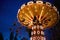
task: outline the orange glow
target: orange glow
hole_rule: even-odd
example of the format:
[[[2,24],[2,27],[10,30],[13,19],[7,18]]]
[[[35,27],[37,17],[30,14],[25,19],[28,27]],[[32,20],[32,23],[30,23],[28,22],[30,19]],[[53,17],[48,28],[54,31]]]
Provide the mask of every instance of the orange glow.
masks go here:
[[[57,16],[58,18],[57,14],[58,16],[57,10],[54,6],[52,7],[50,3],[47,2],[45,5],[43,2],[39,2],[33,3],[34,2],[30,2],[26,5],[24,4],[18,12],[18,13],[17,17],[20,23],[25,26],[31,29],[33,28],[31,27],[35,24],[32,23],[41,24],[42,24],[42,27],[41,28],[43,29],[51,27],[57,23],[58,19]],[[38,23],[33,21],[34,19],[34,15],[36,17],[36,21],[40,21]],[[55,9],[54,10],[54,8],[55,8]]]

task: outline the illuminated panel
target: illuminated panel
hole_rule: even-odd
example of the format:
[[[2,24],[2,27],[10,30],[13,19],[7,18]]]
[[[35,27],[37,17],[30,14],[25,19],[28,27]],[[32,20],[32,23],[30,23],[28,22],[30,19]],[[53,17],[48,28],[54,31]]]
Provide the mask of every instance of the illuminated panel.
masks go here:
[[[41,1],[36,1],[36,3],[35,3],[32,1],[31,1],[27,3],[27,5],[24,4],[20,7],[22,8],[18,10],[18,12],[17,17],[20,23],[25,26],[31,29],[34,24],[34,23],[38,24],[42,24],[42,27],[40,26],[41,29],[45,29],[46,28],[51,27],[57,23],[58,19],[58,12],[56,7],[51,5],[51,3],[47,2],[45,3]],[[34,15],[36,18],[36,22],[32,21],[34,20]],[[38,19],[38,23],[37,22]]]

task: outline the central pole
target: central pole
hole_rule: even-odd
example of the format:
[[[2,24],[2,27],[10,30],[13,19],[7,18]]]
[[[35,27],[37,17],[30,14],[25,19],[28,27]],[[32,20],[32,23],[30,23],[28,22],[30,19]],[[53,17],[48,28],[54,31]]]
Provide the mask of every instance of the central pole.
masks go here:
[[[44,31],[41,29],[43,29],[42,26],[36,25],[35,25],[32,27],[31,36],[30,40],[46,40],[45,36],[44,35]]]

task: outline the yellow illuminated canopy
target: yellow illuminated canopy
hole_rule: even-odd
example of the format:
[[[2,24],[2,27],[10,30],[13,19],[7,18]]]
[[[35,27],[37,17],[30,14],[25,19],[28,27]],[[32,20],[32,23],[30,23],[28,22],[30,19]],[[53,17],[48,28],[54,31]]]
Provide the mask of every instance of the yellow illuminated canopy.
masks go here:
[[[53,6],[49,3],[48,2],[44,3],[41,1],[36,1],[36,3],[34,3],[31,1],[27,3],[27,5],[24,4],[20,7],[22,8],[18,10],[18,12],[17,17],[20,23],[25,26],[29,28],[30,28],[34,25],[42,25],[44,29],[45,28],[51,27],[57,23],[58,19],[58,14],[57,10],[55,6]]]

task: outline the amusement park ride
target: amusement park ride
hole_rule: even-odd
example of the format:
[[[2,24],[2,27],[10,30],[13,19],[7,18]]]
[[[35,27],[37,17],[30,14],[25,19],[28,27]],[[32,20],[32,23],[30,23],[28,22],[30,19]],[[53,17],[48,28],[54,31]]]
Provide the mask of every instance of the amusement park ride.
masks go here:
[[[46,40],[46,37],[44,35],[44,30],[47,28],[53,27],[58,21],[59,19],[59,13],[56,7],[50,3],[48,2],[41,1],[39,0],[40,1],[37,0],[35,1],[31,1],[26,4],[23,4],[21,7],[18,11],[17,17],[19,22],[23,25],[27,27],[29,28],[27,29],[32,29],[31,34],[30,40]]]

